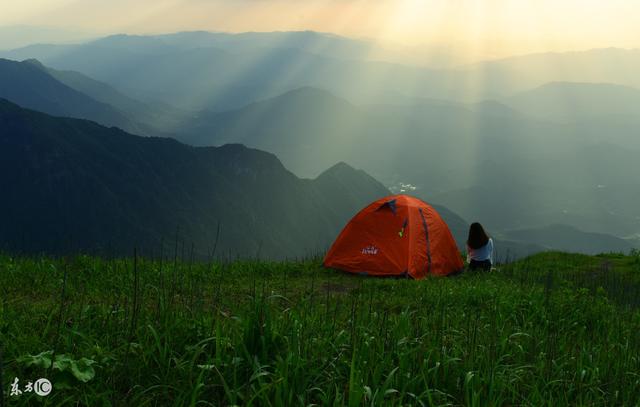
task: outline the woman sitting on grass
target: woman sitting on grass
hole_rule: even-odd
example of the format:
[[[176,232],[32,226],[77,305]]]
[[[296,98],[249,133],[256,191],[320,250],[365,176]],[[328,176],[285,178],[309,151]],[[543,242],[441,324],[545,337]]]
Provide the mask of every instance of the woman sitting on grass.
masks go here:
[[[467,259],[471,270],[476,270],[478,269],[488,271],[491,269],[493,262],[493,240],[488,236],[480,223],[475,222],[470,226],[467,244]]]

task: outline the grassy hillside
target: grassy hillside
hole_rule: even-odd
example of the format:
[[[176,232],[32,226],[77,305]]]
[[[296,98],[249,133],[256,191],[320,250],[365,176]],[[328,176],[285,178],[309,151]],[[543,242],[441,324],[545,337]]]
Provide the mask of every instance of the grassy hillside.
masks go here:
[[[192,262],[179,248],[160,259],[127,258],[110,260],[85,257],[60,259],[0,257],[0,337],[5,395],[12,405],[30,405],[38,397],[30,393],[11,398],[6,392],[15,376],[25,382],[44,376],[54,383],[54,391],[43,400],[49,405],[121,405],[405,405],[636,405],[640,400],[639,368],[640,320],[638,289],[640,285],[640,256],[591,256],[545,253],[500,268],[498,272],[419,281],[365,278],[322,269],[318,260],[293,263],[238,262],[206,264]]]

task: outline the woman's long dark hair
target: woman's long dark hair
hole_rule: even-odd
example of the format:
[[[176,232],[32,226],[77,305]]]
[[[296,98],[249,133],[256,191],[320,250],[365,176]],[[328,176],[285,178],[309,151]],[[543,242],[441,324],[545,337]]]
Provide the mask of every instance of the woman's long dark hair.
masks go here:
[[[467,245],[472,249],[478,249],[484,246],[489,242],[489,238],[484,229],[480,223],[475,222],[470,225],[469,233],[467,241]]]

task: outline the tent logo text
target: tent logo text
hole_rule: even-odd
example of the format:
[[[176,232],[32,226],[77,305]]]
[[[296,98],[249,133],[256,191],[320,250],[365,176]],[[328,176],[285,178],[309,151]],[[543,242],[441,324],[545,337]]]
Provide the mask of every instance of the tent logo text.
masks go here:
[[[361,253],[367,255],[377,255],[379,250],[378,249],[377,247],[373,246],[367,246],[361,250]]]

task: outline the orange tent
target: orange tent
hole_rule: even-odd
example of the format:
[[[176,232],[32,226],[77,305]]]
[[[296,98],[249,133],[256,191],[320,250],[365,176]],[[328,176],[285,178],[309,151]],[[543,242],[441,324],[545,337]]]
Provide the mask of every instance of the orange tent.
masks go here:
[[[324,266],[354,273],[377,276],[410,276],[416,279],[421,279],[428,275],[447,275],[463,269],[463,262],[453,237],[447,225],[433,208],[419,199],[405,195],[394,195],[377,200],[359,212],[344,228],[328,252],[323,262]]]

